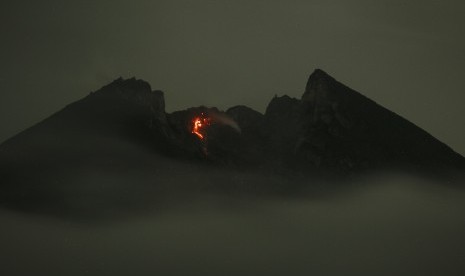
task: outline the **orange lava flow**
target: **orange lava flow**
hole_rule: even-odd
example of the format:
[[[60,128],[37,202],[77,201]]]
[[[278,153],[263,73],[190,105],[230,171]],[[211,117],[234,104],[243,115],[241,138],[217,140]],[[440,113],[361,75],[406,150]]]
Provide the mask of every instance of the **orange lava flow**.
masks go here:
[[[207,118],[203,117],[203,113],[202,112],[202,117],[195,117],[192,122],[193,122],[192,133],[196,135],[202,140],[205,138],[205,134],[202,133],[202,129],[207,126],[208,126],[210,122],[209,118]]]

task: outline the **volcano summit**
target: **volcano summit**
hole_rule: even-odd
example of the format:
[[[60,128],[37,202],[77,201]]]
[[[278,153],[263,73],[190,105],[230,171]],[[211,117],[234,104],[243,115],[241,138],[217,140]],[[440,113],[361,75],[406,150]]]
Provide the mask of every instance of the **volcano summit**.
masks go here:
[[[408,121],[340,83],[323,71],[318,69],[309,76],[304,95],[299,100],[288,96],[273,97],[264,115],[246,106],[235,106],[225,111],[202,106],[166,114],[163,91],[153,91],[147,82],[134,79],[118,79],[65,108],[0,145],[1,202],[7,205],[22,203],[65,201],[67,205],[80,195],[88,196],[85,186],[102,187],[102,194],[119,199],[117,190],[141,182],[158,191],[167,191],[178,175],[188,175],[192,183],[211,176],[211,172],[233,175],[236,171],[272,175],[299,175],[309,178],[320,174],[344,176],[382,170],[400,170],[412,172],[442,173],[465,168],[465,159],[443,143]],[[127,178],[113,175],[122,172],[132,172],[135,177]],[[110,172],[113,178],[104,185],[95,179],[106,178]],[[101,193],[93,193],[92,197],[98,198]],[[188,184],[189,189],[196,185]]]

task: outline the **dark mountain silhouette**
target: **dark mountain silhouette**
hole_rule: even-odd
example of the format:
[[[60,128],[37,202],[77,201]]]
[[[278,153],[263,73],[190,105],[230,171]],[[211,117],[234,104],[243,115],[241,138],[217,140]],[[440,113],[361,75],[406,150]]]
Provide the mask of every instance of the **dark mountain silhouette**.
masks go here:
[[[197,107],[169,114],[165,112],[163,91],[152,91],[148,83],[133,78],[127,80],[119,79],[82,99],[69,105],[45,120],[4,142],[0,147],[1,202],[5,205],[29,209],[36,204],[58,202],[63,206],[87,205],[78,208],[94,210],[103,204],[102,197],[122,206],[132,205],[136,201],[153,201],[153,194],[145,192],[147,187],[160,197],[176,186],[179,191],[201,190],[226,190],[233,193],[236,188],[246,192],[260,193],[264,190],[282,191],[286,189],[277,185],[245,182],[236,173],[265,173],[269,175],[313,177],[320,174],[344,176],[351,174],[387,169],[441,173],[465,168],[464,158],[420,128],[337,81],[321,70],[316,70],[310,77],[301,100],[285,96],[272,98],[264,115],[246,106],[233,107],[224,112],[215,108]],[[193,131],[193,120],[199,116],[208,118],[208,125],[202,129],[205,139],[200,139]]]

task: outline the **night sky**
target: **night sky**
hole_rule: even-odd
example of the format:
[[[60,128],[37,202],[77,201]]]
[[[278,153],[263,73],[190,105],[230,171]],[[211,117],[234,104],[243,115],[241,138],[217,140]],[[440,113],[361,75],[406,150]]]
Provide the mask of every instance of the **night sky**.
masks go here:
[[[465,151],[465,85],[464,81],[465,65],[465,1],[306,1],[97,1],[45,1],[1,1],[0,6],[1,41],[0,46],[0,141],[3,141],[120,76],[141,78],[151,83],[153,89],[165,91],[167,112],[200,105],[215,106],[224,109],[239,104],[244,104],[263,112],[274,94],[301,97],[309,74],[316,68],[321,68],[340,81],[423,128],[463,155]]]

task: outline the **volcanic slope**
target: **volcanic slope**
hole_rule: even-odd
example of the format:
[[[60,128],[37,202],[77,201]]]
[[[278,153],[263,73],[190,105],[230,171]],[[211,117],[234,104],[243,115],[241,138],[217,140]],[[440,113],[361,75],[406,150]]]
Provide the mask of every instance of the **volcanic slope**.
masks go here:
[[[37,203],[46,207],[57,203],[79,209],[97,210],[107,205],[132,206],[136,202],[151,202],[155,193],[160,199],[174,189],[179,193],[204,190],[252,193],[279,193],[286,189],[273,175],[286,178],[298,175],[309,180],[320,174],[342,176],[387,169],[442,173],[455,170],[464,171],[464,158],[420,128],[337,81],[322,70],[317,69],[311,75],[301,100],[285,96],[273,97],[264,115],[246,106],[236,106],[225,111],[201,106],[166,114],[163,91],[153,91],[147,82],[134,79],[118,79],[65,108],[0,145],[0,200],[3,205],[34,209]],[[264,184],[253,177],[266,174],[271,180]],[[200,120],[204,123],[194,131],[195,124]]]

